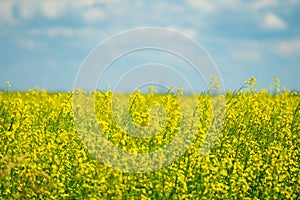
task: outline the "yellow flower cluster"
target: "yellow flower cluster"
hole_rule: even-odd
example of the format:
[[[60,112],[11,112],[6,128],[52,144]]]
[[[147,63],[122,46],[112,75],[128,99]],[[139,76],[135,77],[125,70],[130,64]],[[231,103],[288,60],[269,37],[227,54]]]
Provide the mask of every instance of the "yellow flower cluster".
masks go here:
[[[233,93],[229,91],[226,94],[226,116],[223,122],[222,133],[210,153],[202,158],[199,154],[203,141],[211,123],[211,100],[208,94],[197,95],[198,108],[188,106],[191,96],[183,95],[186,105],[181,105],[177,94],[143,94],[138,91],[133,94],[114,94],[110,91],[93,93],[94,107],[83,103],[77,104],[71,101],[75,93],[51,93],[31,90],[26,92],[0,92],[0,199],[300,199],[300,94],[288,92],[271,94],[264,90],[255,93],[250,91]],[[74,113],[79,114],[84,122],[85,130],[93,131],[94,121],[89,119],[89,115],[83,113],[85,107],[96,111],[97,122],[104,133],[107,140],[122,150],[137,153],[153,152],[169,144],[180,130],[184,133],[190,132],[183,128],[188,119],[183,116],[183,107],[190,113],[198,112],[196,121],[191,121],[197,128],[197,133],[188,149],[169,165],[159,170],[142,173],[123,172],[107,166],[97,160],[82,141],[87,141],[96,149],[103,144],[98,144],[86,135],[79,133],[80,126],[75,126]],[[255,82],[252,78],[248,84]],[[132,132],[136,135],[128,134]]]

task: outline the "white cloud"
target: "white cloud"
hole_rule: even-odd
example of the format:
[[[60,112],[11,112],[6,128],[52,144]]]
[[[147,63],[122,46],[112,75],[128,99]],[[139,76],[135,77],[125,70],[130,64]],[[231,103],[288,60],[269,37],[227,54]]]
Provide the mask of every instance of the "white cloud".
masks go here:
[[[49,19],[56,19],[64,15],[70,14],[82,17],[83,20],[89,23],[92,22],[96,22],[105,18],[105,12],[99,8],[95,7],[95,5],[100,2],[93,0],[81,1],[75,1],[67,0],[63,1],[45,0],[39,2],[27,0],[28,1],[23,1],[18,4],[19,8],[20,16],[24,19],[30,19],[37,16],[37,15],[41,15]],[[106,3],[103,1],[99,1],[102,3]]]
[[[182,34],[193,39],[195,39],[197,35],[197,31],[194,29],[189,29],[181,27],[173,27],[169,26],[168,28],[177,31]]]
[[[37,36],[41,35],[41,30],[39,29],[34,28],[32,29],[31,29],[28,31],[29,35],[33,36]]]
[[[27,20],[32,19],[40,15],[50,19],[58,18],[65,13],[70,6],[71,1],[63,1],[45,0],[41,1],[31,0],[27,0],[25,1],[17,1],[13,2],[14,6],[16,6],[17,10],[16,11],[21,18],[21,20]]]
[[[300,52],[300,40],[293,40],[289,41],[282,41],[278,43],[274,49],[276,49],[277,52],[284,55],[291,54],[298,54],[299,56]]]
[[[27,39],[22,38],[22,39],[20,38],[15,40],[15,43],[19,48],[29,50],[37,50],[41,48],[45,48],[46,44],[44,42],[38,41],[37,41],[33,39],[25,38]]]
[[[97,8],[90,8],[83,12],[83,14],[82,14],[85,21],[89,23],[98,22],[103,20],[104,18],[105,20],[105,14],[101,9]]]
[[[274,14],[272,13],[268,13],[264,18],[263,24],[264,28],[269,29],[278,30],[282,30],[287,28],[287,26],[283,20]]]
[[[261,52],[257,51],[259,49],[256,49],[256,51],[252,50],[233,50],[232,55],[236,60],[250,61],[252,62],[256,61],[257,62],[262,60],[262,57]]]
[[[270,0],[260,0],[256,1],[252,1],[251,3],[251,7],[254,9],[262,9],[269,8],[269,7],[277,5],[279,3],[278,1]]]
[[[27,1],[29,0],[23,2],[23,3],[20,7],[20,12],[19,10],[21,18],[27,20],[32,19],[36,13],[36,8],[34,1]]]
[[[197,35],[197,31],[196,31],[192,29],[184,29],[182,32],[183,34],[193,39],[195,39]]]
[[[50,37],[64,36],[67,37],[74,35],[74,30],[69,28],[63,27],[53,27],[55,28],[51,28],[47,30],[46,34]]]
[[[5,23],[12,24],[17,24],[17,21],[13,15],[13,14],[12,10],[15,3],[14,1],[0,1],[0,25],[4,23],[5,25]]]
[[[268,9],[273,7],[277,7],[281,8],[281,6],[287,7],[295,5],[299,3],[299,1],[295,0],[287,0],[283,1],[277,0],[258,0],[254,1],[248,1],[250,2],[250,6],[251,8],[256,10],[259,9]]]
[[[269,46],[265,44],[267,43],[263,41],[245,40],[241,40],[243,41],[238,41],[230,43],[236,48],[232,49],[230,53],[233,58],[240,61],[254,62],[258,62],[262,60],[263,60],[263,54],[262,52]]]
[[[242,3],[242,5],[239,1],[231,0],[217,0],[219,1],[213,0],[209,1],[193,0],[186,0],[187,4],[191,7],[199,10],[206,13],[210,13],[226,7],[232,8],[236,8],[241,6],[245,4]]]
[[[33,13],[26,9],[22,9],[20,12],[20,14],[22,17],[22,19],[29,19],[33,18]]]
[[[192,0],[187,0],[187,3],[192,7],[198,9],[202,11],[211,12],[215,11],[216,7],[216,5],[210,1],[206,1]]]
[[[76,0],[78,1],[69,0],[70,5],[78,8],[86,7],[90,7],[94,6],[98,4],[108,4],[113,2],[117,2],[119,0]]]
[[[72,4],[71,5],[72,7],[79,8],[89,7],[94,5],[95,3],[95,1],[91,0],[85,0],[83,1],[71,1]]]
[[[78,37],[76,36],[83,38],[81,37],[94,38],[99,38],[99,36],[108,37],[110,36],[108,32],[104,32],[100,29],[92,28],[86,28],[88,27],[78,29],[74,28],[64,27],[48,27],[50,28],[42,29],[38,29],[34,28],[29,30],[28,33],[30,36],[34,37],[39,36],[58,37],[72,37],[70,36]]]
[[[83,29],[78,29],[80,30],[76,31],[76,35],[80,36],[81,37],[94,37],[104,34],[104,32],[99,29],[91,28],[81,28]]]
[[[72,36],[76,34],[74,29],[73,29],[66,27],[51,27],[43,30],[39,29],[32,29],[28,31],[29,35],[34,36],[40,36],[42,35],[50,37],[60,37],[58,36],[68,37]]]
[[[52,18],[51,19],[60,17],[66,10],[70,2],[65,1],[59,1],[47,0],[49,1],[45,1],[41,2],[41,10],[43,15],[48,18]]]

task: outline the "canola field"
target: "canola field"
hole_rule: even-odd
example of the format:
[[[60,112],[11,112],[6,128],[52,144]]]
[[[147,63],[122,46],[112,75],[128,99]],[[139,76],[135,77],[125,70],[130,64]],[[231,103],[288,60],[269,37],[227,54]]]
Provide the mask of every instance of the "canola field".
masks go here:
[[[184,105],[179,102],[177,93],[159,94],[152,92],[143,95],[138,91],[133,94],[115,94],[118,98],[112,102],[114,94],[110,91],[93,93],[96,106],[84,109],[84,102],[73,104],[74,92],[50,93],[46,91],[31,90],[26,92],[16,92],[4,91],[0,93],[0,199],[300,199],[300,94],[286,90],[276,93],[264,90],[256,91],[246,90],[226,93],[226,114],[222,120],[222,126],[216,142],[205,156],[200,156],[202,144],[211,124],[211,96],[207,93],[196,95],[197,108],[188,108],[189,95],[181,95],[193,118],[191,122],[197,129],[194,137],[188,138],[191,142],[187,149],[172,162],[154,170],[141,172],[123,171],[107,165],[99,161],[96,149],[103,145],[92,138],[93,134],[83,134],[80,130],[93,132],[93,121],[83,112],[89,109],[95,110],[98,123],[101,127],[107,141],[124,151],[139,153],[153,152],[169,144],[179,134],[188,134],[190,130],[184,128],[184,124],[191,119],[183,116],[181,109]],[[152,132],[146,137],[132,136],[127,132],[139,130],[140,134]],[[75,124],[74,112],[78,116]]]

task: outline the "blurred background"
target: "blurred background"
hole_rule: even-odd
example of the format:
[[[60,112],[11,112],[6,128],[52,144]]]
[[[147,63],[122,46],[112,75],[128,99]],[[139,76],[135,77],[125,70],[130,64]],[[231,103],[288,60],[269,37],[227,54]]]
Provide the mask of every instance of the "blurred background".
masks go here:
[[[151,1],[127,0],[118,1],[112,0],[64,0],[60,1],[48,0],[39,1],[35,0],[0,0],[0,89],[5,89],[7,80],[11,82],[11,90],[22,90],[35,89],[37,85],[42,89],[54,91],[67,91],[72,89],[76,74],[85,58],[94,47],[109,37],[123,31],[139,27],[158,27],[174,29],[194,39],[204,47],[219,68],[226,89],[237,89],[248,79],[255,75],[260,88],[270,89],[275,75],[280,78],[280,85],[292,90],[300,90],[300,21],[300,1],[294,0],[279,1],[273,0],[241,1],[230,0],[206,1],[191,0],[181,1],[172,0],[162,1],[155,0]],[[118,71],[118,66],[113,69]]]

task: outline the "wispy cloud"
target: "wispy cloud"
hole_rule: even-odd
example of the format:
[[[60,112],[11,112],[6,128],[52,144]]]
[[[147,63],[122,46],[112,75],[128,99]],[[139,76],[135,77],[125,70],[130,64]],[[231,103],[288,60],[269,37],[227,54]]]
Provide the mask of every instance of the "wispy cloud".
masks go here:
[[[46,1],[40,4],[42,9],[41,10],[45,17],[52,19],[58,18],[59,17],[64,14],[65,11],[67,6],[67,3],[64,3],[64,1],[60,2],[61,1]]]
[[[37,51],[42,48],[45,48],[46,46],[45,42],[35,41],[37,40],[31,39],[17,39],[15,42],[16,46],[17,46],[21,49],[23,49],[31,51]]]
[[[205,1],[191,0],[187,0],[187,3],[193,8],[197,9],[201,11],[210,12],[212,12],[216,10],[216,5],[211,1]]]
[[[84,18],[86,22],[91,23],[95,23],[103,21],[106,17],[105,13],[104,12],[104,11],[99,8],[93,8],[89,9],[83,12],[83,18]]]
[[[283,41],[279,42],[277,46],[276,51],[283,55],[287,55],[292,54],[299,56],[300,54],[300,39],[296,39],[298,40]]]
[[[287,26],[285,22],[279,17],[272,13],[267,13],[264,18],[263,24],[264,28],[274,30],[283,30],[287,28]]]
[[[14,1],[0,1],[0,25],[3,24],[1,25],[10,24],[17,24],[17,21],[13,15],[12,10],[12,9],[14,5]]]
[[[233,72],[240,66],[258,66],[253,73],[239,71],[242,75],[236,77],[235,83],[251,75],[260,74],[261,70],[267,70],[269,66],[273,66],[279,64],[287,66],[295,75],[299,65],[300,45],[300,26],[297,20],[299,16],[300,2],[296,0],[281,1],[277,0],[258,0],[250,1],[228,0],[199,1],[195,0],[175,1],[170,0],[162,1],[155,0],[151,1],[87,0],[65,0],[61,1],[45,0],[41,1],[33,0],[20,1],[16,0],[0,0],[0,59],[1,68],[14,66],[15,70],[1,71],[0,82],[9,79],[13,82],[18,71],[26,72],[25,68],[33,69],[43,66],[46,71],[54,65],[47,61],[52,59],[62,75],[70,73],[66,70],[76,69],[91,49],[100,42],[119,32],[134,28],[144,26],[164,27],[174,29],[194,39],[206,48],[223,71]],[[226,74],[224,80],[228,81],[228,85],[234,82]],[[299,82],[292,82],[289,76],[290,86],[295,87]],[[72,77],[65,81],[73,82]],[[278,71],[278,77],[283,72]],[[27,77],[32,76],[28,71]],[[26,83],[20,85],[25,87]]]

